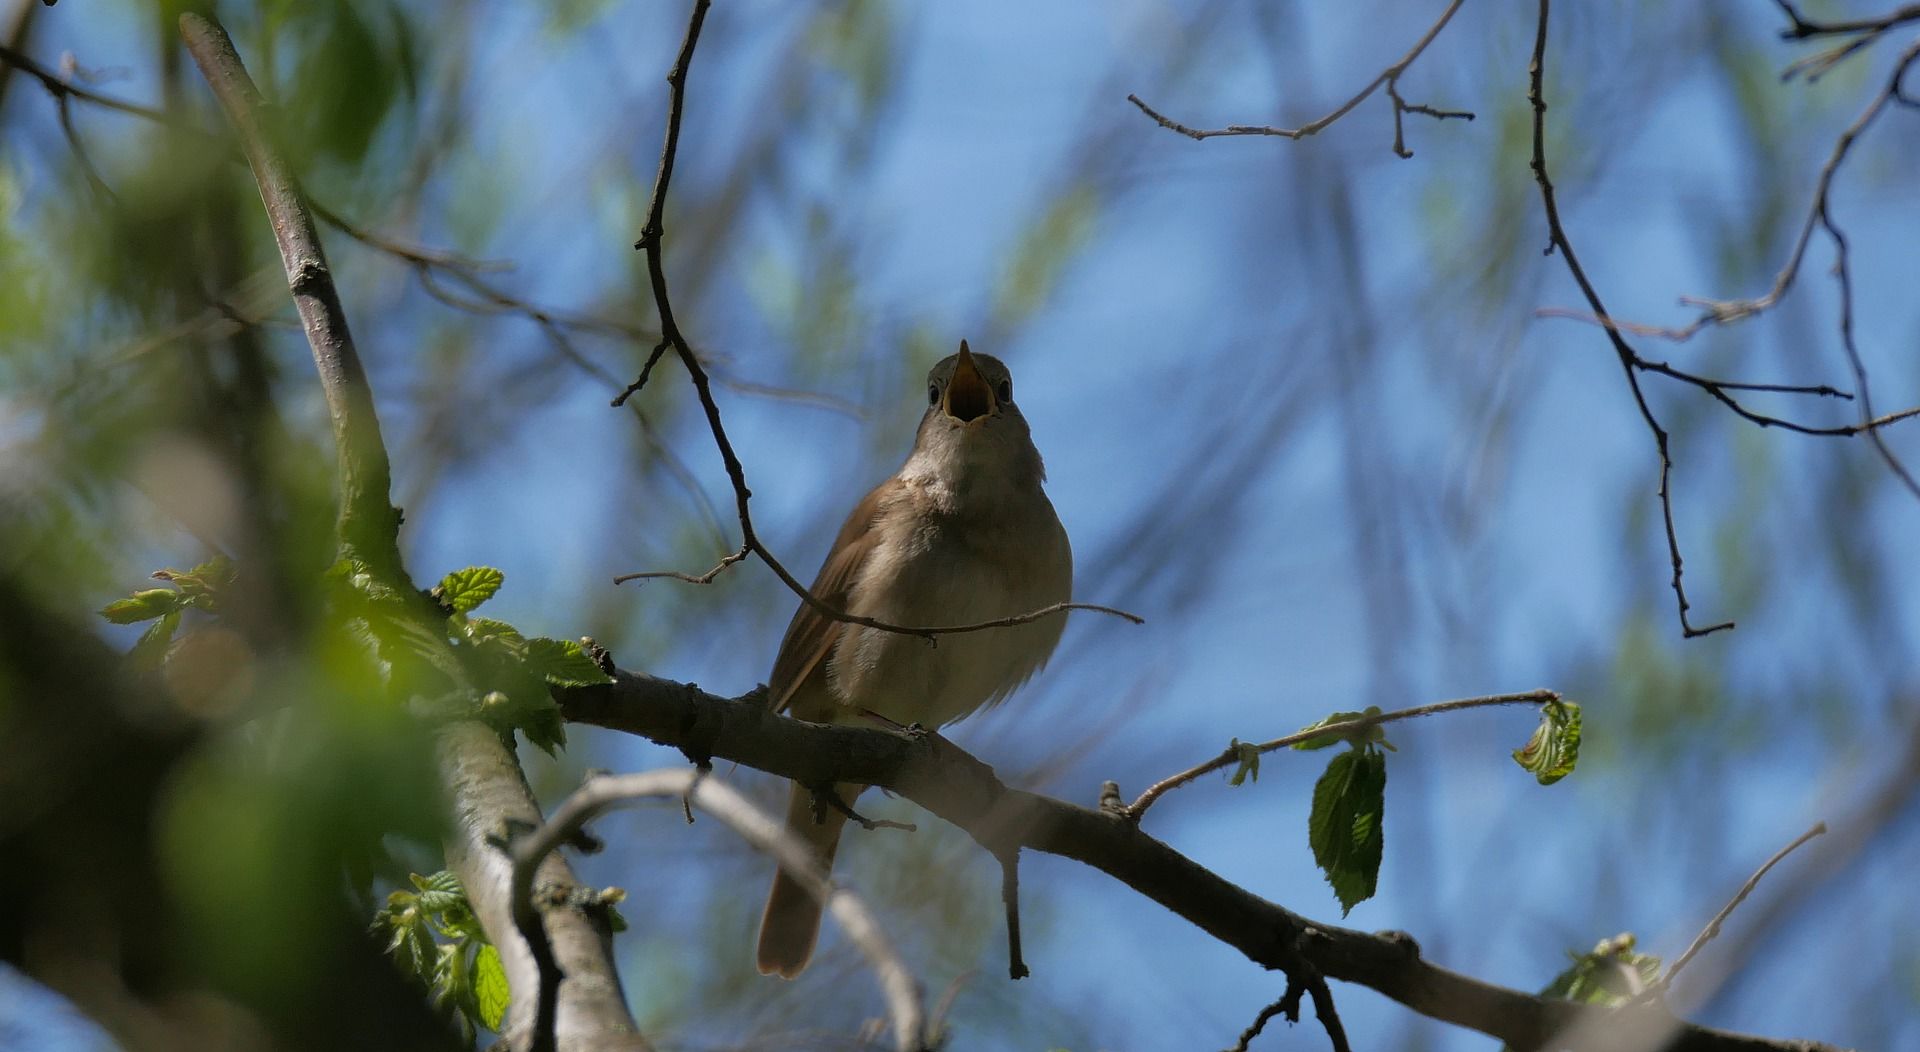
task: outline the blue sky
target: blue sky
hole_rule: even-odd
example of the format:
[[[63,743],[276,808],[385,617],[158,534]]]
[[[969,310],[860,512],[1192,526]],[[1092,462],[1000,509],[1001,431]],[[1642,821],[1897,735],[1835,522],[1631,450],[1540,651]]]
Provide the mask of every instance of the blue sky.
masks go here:
[[[1871,458],[1865,445],[1757,432],[1688,391],[1649,383],[1676,436],[1676,508],[1698,620],[1718,620],[1744,564],[1772,583],[1740,609],[1737,632],[1680,643],[1666,586],[1651,444],[1598,329],[1532,312],[1579,304],[1502,123],[1521,100],[1532,13],[1470,4],[1404,80],[1409,99],[1478,111],[1474,123],[1408,120],[1412,160],[1393,159],[1386,99],[1374,99],[1316,138],[1189,141],[1154,127],[1123,100],[1129,90],[1188,123],[1302,122],[1332,107],[1419,36],[1438,4],[1290,5],[1279,34],[1251,4],[1221,4],[1209,29],[1186,4],[889,4],[894,101],[868,114],[827,73],[780,146],[785,185],[756,188],[704,284],[677,294],[684,327],[745,377],[835,393],[866,408],[861,418],[721,393],[765,536],[796,572],[811,571],[841,511],[898,462],[918,413],[903,336],[972,337],[1012,365],[1080,562],[1081,598],[1136,609],[1141,629],[1075,614],[1056,664],[1017,700],[953,735],[1003,769],[1031,768],[1081,735],[1106,732],[1049,784],[1082,803],[1109,777],[1129,792],[1241,739],[1275,738],[1330,711],[1544,687],[1582,691],[1596,762],[1545,790],[1505,759],[1533,722],[1513,709],[1395,727],[1381,891],[1345,923],[1412,931],[1440,964],[1519,988],[1544,985],[1571,949],[1631,929],[1649,952],[1675,955],[1753,867],[1817,818],[1838,819],[1889,759],[1879,747],[1913,681],[1920,506],[1873,470],[1862,515],[1888,595],[1873,634],[1852,631],[1830,559],[1792,560],[1829,542],[1815,481]],[[1815,87],[1773,85],[1765,98],[1796,170],[1773,199],[1707,42],[1752,52],[1771,69],[1797,54],[1772,40],[1770,4],[1710,4],[1717,28],[1649,4],[1614,25],[1564,12],[1550,57],[1555,172],[1569,233],[1618,316],[1681,323],[1678,294],[1756,294],[1786,247],[1776,233],[1742,270],[1714,250],[1748,223],[1796,224],[1820,158],[1899,48],[1883,46]],[[403,537],[417,577],[479,562],[507,570],[499,615],[549,635],[595,632],[658,673],[734,693],[762,679],[793,601],[761,567],[743,566],[700,594],[660,583],[619,593],[630,617],[587,604],[615,573],[711,558],[678,534],[691,505],[653,475],[613,496],[587,479],[626,479],[633,421],[575,377],[441,480]],[[507,283],[531,299],[583,305],[636,292],[630,243],[651,176],[682,5],[647,2],[602,11],[581,37],[558,36],[525,10],[465,9],[476,47],[464,134],[435,194],[472,194],[498,209],[472,225],[430,210],[416,237],[518,262]],[[1084,1008],[1098,1048],[1223,1047],[1280,988],[1279,981],[1098,873],[1055,859],[1033,859],[1025,879],[1043,900],[1019,996]],[[1831,892],[1844,917],[1787,924],[1704,1018],[1739,1030],[1849,1042],[1888,1037],[1820,998],[1856,941],[1912,968],[1880,930],[1915,920],[1898,892],[1920,849],[1911,806]],[[1860,337],[1883,411],[1920,402],[1911,248],[1920,224],[1911,114],[1891,113],[1864,145],[1833,199],[1854,237]],[[1272,756],[1257,784],[1233,790],[1210,778],[1163,801],[1147,828],[1220,873],[1313,918],[1339,915],[1305,848],[1306,801],[1320,758]],[[812,8],[719,3],[696,62],[674,201],[690,207],[724,182],[747,132],[780,101],[765,88]],[[1791,301],[1774,316],[1650,355],[1745,379],[1852,384],[1833,335],[1828,251],[1817,242]],[[1705,666],[1737,703],[1700,729],[1706,792],[1659,750],[1640,751],[1607,671],[1635,617],[1652,627],[1655,653]],[[994,292],[1023,234],[1063,186],[1062,164],[1096,150],[1100,208],[1033,316],[996,329]],[[149,54],[113,15],[82,19],[63,6],[46,18],[36,52],[129,71],[107,90],[153,99]],[[1210,496],[1169,551],[1124,542],[1205,449],[1247,456],[1232,502]],[[828,248],[842,253],[855,284],[838,372],[808,365],[793,334]],[[1335,988],[1356,1046],[1488,1047],[1356,988]],[[360,332],[392,436],[407,434],[425,324]],[[415,305],[403,268],[333,246],[356,325]],[[666,433],[726,517],[726,482],[699,428],[681,413]],[[627,769],[680,761],[665,750],[576,732],[583,763]],[[509,364],[545,353],[531,327],[503,320],[478,331],[479,354]],[[761,876],[716,886],[690,867],[668,874],[666,895],[759,898]],[[589,879],[618,884],[663,843],[641,838],[587,864]],[[687,926],[634,953],[643,977],[661,952],[700,953],[712,931]],[[129,547],[129,576],[179,557],[181,538],[160,533]],[[49,193],[46,150],[9,156],[33,203]],[[8,118],[46,131],[46,101],[17,84]],[[68,1030],[14,984],[12,1024]],[[1798,683],[1851,694],[1835,714],[1793,694]],[[1840,422],[1851,407],[1756,402]],[[595,359],[628,373],[634,349],[596,344]],[[669,212],[670,266],[694,253]],[[993,938],[977,986],[1003,983]],[[1054,1034],[1028,1032],[1004,1048],[1050,1047]],[[1319,1040],[1310,1032],[1262,1039],[1272,1048]],[[712,967],[746,967],[744,927],[736,951]],[[1609,77],[1621,53],[1644,78]],[[1884,997],[1918,996],[1896,973]]]

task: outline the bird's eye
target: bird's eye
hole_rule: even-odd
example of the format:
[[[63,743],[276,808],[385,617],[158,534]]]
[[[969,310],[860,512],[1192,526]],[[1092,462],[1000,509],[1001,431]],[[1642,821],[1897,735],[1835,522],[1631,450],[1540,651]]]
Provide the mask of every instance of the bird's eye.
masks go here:
[[[1011,379],[1004,379],[999,382],[996,391],[997,397],[1002,402],[1009,402],[1013,399]]]
[[[939,403],[940,399],[940,390],[937,383],[930,383],[928,387],[928,396],[930,405],[935,405]]]

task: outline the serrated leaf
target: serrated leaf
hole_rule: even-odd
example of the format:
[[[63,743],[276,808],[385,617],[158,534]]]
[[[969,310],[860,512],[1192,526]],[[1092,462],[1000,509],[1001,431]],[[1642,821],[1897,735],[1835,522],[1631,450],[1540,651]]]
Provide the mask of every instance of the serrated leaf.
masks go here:
[[[1258,779],[1261,755],[1257,747],[1251,743],[1243,743],[1236,738],[1231,740],[1229,749],[1236,753],[1237,767],[1229,779],[1229,784],[1237,787],[1250,777],[1256,783]]]
[[[172,640],[181,620],[181,611],[177,608],[162,615],[145,630],[129,652],[128,658],[135,668],[146,671],[157,670],[163,663]]]
[[[171,612],[178,612],[186,598],[178,591],[168,588],[139,590],[126,598],[114,601],[100,611],[101,616],[114,624],[131,624],[163,616]]]
[[[441,581],[436,590],[438,598],[457,613],[465,613],[476,608],[497,593],[504,581],[504,574],[495,567],[470,567],[447,574]]]
[[[612,682],[612,679],[576,641],[536,637],[526,641],[526,661],[528,668],[552,685],[566,687],[594,686]]]
[[[411,874],[410,880],[420,892],[438,891],[464,896],[464,889],[456,874],[448,870],[441,870],[429,875]]]
[[[1383,851],[1384,788],[1386,779],[1385,756],[1371,748],[1355,748],[1334,757],[1316,785],[1309,822],[1309,841],[1317,864],[1343,906],[1343,916],[1357,904],[1374,895]]]
[[[509,1001],[509,987],[500,956],[496,947],[490,943],[481,946],[476,956],[472,978],[474,997],[481,1021],[488,1029],[498,1032],[501,1028]]]
[[[1550,785],[1572,772],[1576,765],[1581,738],[1582,717],[1580,707],[1576,702],[1552,701],[1542,705],[1540,722],[1526,744],[1512,753],[1513,758],[1520,766],[1534,774],[1540,785]]]
[[[551,756],[566,745],[565,725],[558,708],[549,701],[544,707],[528,712],[518,723],[528,742],[540,748]]]
[[[1384,745],[1384,729],[1376,724],[1357,729],[1313,737],[1291,745],[1294,750],[1311,751],[1325,748],[1344,742],[1359,745],[1375,743]],[[1363,711],[1338,711],[1301,729],[1301,732],[1380,715],[1382,711],[1378,706],[1371,706]]]
[[[524,644],[525,640],[521,633],[509,623],[500,620],[482,617],[465,618],[461,627],[466,636],[475,643],[479,643],[498,640],[516,646]]]

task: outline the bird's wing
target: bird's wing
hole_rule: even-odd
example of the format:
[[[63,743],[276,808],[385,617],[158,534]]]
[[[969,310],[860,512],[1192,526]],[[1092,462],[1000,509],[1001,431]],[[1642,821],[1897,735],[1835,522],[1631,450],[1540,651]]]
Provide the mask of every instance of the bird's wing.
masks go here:
[[[825,661],[847,625],[827,617],[802,600],[791,621],[779,649],[769,681],[769,703],[776,713],[786,710],[809,677],[825,675]],[[895,479],[879,485],[858,503],[843,525],[811,589],[812,594],[828,605],[845,611],[855,585],[881,534],[874,528]]]

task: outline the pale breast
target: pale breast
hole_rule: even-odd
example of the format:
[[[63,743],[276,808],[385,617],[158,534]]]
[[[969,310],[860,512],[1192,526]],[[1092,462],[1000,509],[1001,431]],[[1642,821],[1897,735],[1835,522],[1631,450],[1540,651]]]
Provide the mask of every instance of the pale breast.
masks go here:
[[[958,625],[1017,615],[1070,599],[1072,570],[1069,545],[1050,503],[1036,489],[1017,501],[1000,502],[991,516],[965,517],[914,515],[904,508],[875,525],[884,534],[851,597],[850,612],[904,625]],[[1028,624],[939,637],[934,645],[920,638],[849,625],[828,661],[828,683],[837,700],[853,714],[864,708],[901,723],[938,727],[1003,698],[1043,666],[1060,638],[1066,616],[1057,615]]]

